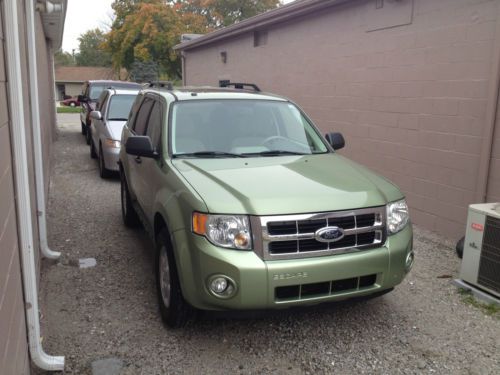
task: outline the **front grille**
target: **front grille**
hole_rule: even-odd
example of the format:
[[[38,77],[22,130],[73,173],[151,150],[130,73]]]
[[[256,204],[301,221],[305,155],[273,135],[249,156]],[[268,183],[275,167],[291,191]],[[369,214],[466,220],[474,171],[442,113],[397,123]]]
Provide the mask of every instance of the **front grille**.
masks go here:
[[[325,255],[368,249],[381,246],[385,241],[385,206],[364,209],[299,215],[271,216],[255,218],[262,231],[262,254],[265,259],[286,259]],[[344,235],[340,239],[328,242],[316,235],[317,230],[328,227],[336,227],[342,229]]]
[[[279,302],[285,301],[289,301],[340,294],[344,292],[361,290],[365,288],[370,288],[374,286],[376,282],[377,277],[376,273],[371,275],[331,281],[287,286],[275,287],[275,300]]]
[[[482,246],[478,276],[478,284],[500,293],[500,219],[487,216],[486,220]]]

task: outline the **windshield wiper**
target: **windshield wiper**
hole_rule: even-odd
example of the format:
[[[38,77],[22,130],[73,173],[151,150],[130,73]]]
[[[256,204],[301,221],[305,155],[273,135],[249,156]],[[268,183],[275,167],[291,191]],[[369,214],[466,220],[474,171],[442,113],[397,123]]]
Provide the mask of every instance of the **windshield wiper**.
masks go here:
[[[299,152],[283,150],[268,150],[270,151],[265,151],[254,153],[246,153],[243,155],[250,155],[269,156],[290,155],[310,155],[308,154]]]
[[[108,121],[126,121],[129,119],[127,118],[108,118]]]
[[[245,155],[233,153],[218,151],[198,151],[200,152],[174,154],[173,157],[185,157],[183,156],[190,157],[222,157],[226,156],[231,157],[236,157],[241,158],[245,157]]]

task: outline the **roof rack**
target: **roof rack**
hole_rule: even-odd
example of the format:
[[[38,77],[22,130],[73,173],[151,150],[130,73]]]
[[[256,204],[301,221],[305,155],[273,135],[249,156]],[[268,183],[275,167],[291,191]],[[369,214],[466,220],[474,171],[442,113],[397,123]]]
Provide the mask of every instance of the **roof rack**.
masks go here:
[[[147,88],[165,88],[168,90],[173,90],[173,83],[169,81],[151,81],[149,82],[144,84],[144,87]]]
[[[244,89],[247,87],[253,88],[254,91],[259,92],[261,91],[259,87],[255,84],[249,83],[239,83],[227,81],[220,81],[220,86],[221,88],[228,87],[233,87],[236,89]]]

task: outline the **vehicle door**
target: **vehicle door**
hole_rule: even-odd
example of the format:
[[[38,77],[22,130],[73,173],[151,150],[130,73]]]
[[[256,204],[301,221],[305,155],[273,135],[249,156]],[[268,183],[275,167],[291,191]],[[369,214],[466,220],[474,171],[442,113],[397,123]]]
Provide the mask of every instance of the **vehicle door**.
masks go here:
[[[153,211],[156,194],[161,187],[163,160],[161,157],[156,159],[150,158],[142,158],[142,162],[137,166],[138,184],[139,193],[138,196],[141,205],[151,223],[154,215]],[[154,148],[160,156],[162,152],[161,145],[162,125],[164,121],[163,115],[164,111],[164,106],[159,97],[154,99],[154,102],[144,134],[150,138]]]
[[[91,119],[91,130],[92,140],[97,152],[99,152],[99,143],[102,138],[102,136],[105,132],[105,126],[106,126],[105,122],[107,107],[109,101],[110,95],[108,91],[104,91],[101,96],[95,110],[101,112],[101,119],[97,120]]]
[[[127,162],[129,170],[128,180],[129,188],[140,204],[144,199],[140,197],[141,191],[141,177],[139,174],[141,165],[146,158],[140,158],[142,157],[127,154]],[[134,124],[132,125],[131,132],[134,135],[146,135],[146,129],[150,113],[154,103],[154,99],[149,96],[145,96],[135,117]]]
[[[86,122],[87,117],[87,113],[88,105],[86,101],[82,102],[81,103],[81,109],[80,116],[81,122],[85,124]],[[82,88],[82,92],[81,95],[85,98],[88,93],[88,82],[85,82]]]

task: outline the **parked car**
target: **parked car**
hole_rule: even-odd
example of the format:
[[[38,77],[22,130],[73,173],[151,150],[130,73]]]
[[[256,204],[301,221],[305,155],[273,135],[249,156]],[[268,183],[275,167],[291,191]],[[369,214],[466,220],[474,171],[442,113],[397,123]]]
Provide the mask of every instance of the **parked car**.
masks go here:
[[[275,309],[340,300],[356,297],[380,295],[390,291],[403,280],[413,266],[412,232],[407,205],[403,193],[391,182],[336,152],[345,145],[341,133],[330,133],[324,138],[300,108],[284,97],[244,89],[145,89],[138,94],[123,132],[120,159],[122,217],[127,226],[141,222],[155,242],[157,292],[162,319],[171,327],[183,326],[193,309],[214,310],[246,310]]]
[[[86,136],[86,141],[90,146],[90,133],[87,132],[90,126],[91,121],[89,116],[91,111],[96,110],[98,100],[103,90],[110,87],[119,88],[125,88],[140,89],[141,85],[137,83],[120,81],[106,80],[89,80],[84,83],[82,89],[82,94],[78,96],[78,100],[80,101],[82,108],[80,115],[81,123],[81,133]]]
[[[80,106],[80,103],[77,97],[71,97],[66,99],[62,101],[61,100],[61,105],[74,107],[79,106]]]
[[[103,90],[98,100],[99,104],[99,110],[90,112],[91,125],[88,130],[91,138],[90,145],[90,156],[98,159],[100,178],[107,178],[114,171],[118,171],[118,160],[122,130],[128,118],[130,110],[139,90],[135,89],[118,89],[112,88]]]

